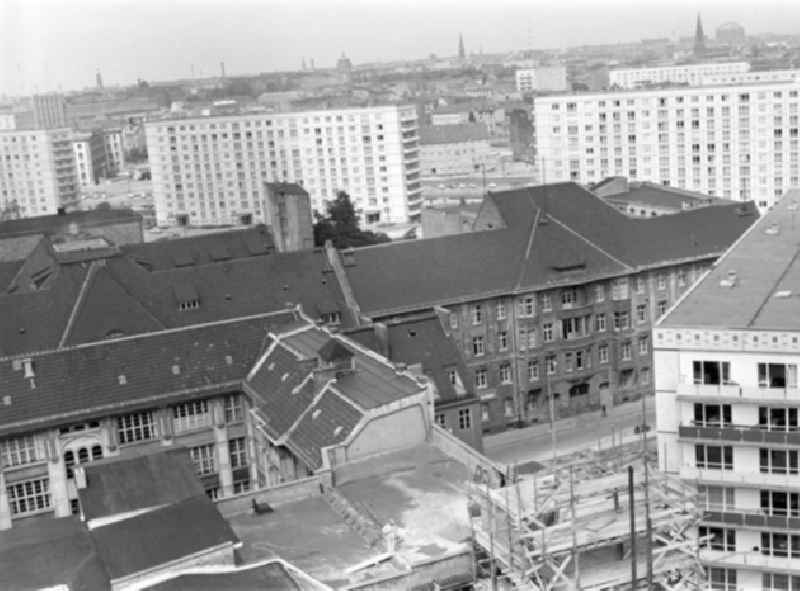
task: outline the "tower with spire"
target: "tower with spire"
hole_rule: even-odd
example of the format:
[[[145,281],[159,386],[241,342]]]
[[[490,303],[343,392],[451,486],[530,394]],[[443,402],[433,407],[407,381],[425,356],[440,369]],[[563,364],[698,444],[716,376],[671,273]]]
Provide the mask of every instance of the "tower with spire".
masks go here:
[[[698,12],[697,18],[695,34],[694,41],[694,55],[697,57],[702,57],[705,53],[706,49],[705,44],[705,36],[703,30],[700,14]]]
[[[459,36],[458,53],[458,58],[462,60],[465,59],[465,52],[463,38],[463,36],[460,32]]]

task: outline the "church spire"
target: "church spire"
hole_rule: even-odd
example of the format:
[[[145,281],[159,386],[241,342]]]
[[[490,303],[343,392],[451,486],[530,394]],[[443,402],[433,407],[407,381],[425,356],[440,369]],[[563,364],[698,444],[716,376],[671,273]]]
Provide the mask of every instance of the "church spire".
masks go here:
[[[697,56],[702,56],[705,52],[705,37],[701,20],[700,14],[698,12],[697,18],[694,42],[694,54]]]
[[[465,52],[463,38],[463,36],[460,32],[459,36],[458,55],[459,59],[464,59],[465,57]]]

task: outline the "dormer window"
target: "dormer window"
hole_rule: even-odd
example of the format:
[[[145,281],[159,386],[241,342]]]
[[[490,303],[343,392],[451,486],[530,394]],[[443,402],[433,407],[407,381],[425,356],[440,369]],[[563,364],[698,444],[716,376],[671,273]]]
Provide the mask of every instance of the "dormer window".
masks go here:
[[[186,311],[198,309],[200,305],[200,297],[194,286],[188,283],[181,283],[174,286],[174,294],[178,304],[178,309],[181,311]]]
[[[181,301],[179,304],[179,309],[182,311],[186,311],[190,310],[199,309],[199,299],[190,299],[192,300]]]
[[[332,311],[334,312],[329,312],[322,315],[322,320],[324,324],[328,324],[337,325],[341,324],[341,313],[338,311]]]

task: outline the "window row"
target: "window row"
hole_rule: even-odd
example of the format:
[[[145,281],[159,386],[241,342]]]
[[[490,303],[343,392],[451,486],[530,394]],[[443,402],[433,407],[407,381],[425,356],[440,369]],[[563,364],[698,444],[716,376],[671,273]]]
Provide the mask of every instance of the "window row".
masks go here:
[[[758,362],[756,369],[756,378],[760,388],[797,389],[797,364]],[[736,382],[731,379],[730,362],[724,361],[713,361],[695,360],[693,364],[693,380],[695,384],[716,385],[735,384]]]

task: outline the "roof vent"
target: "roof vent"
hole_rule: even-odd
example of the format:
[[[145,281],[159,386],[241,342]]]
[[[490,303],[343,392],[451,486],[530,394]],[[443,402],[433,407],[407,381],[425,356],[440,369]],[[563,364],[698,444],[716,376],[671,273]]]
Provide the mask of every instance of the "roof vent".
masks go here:
[[[780,291],[775,292],[774,297],[779,298],[787,298],[791,296],[791,290],[778,290]]]
[[[341,426],[337,426],[334,431],[333,433],[334,437],[338,437],[342,431],[343,429],[343,427]]]
[[[22,359],[22,363],[24,370],[24,378],[31,378],[35,377],[34,362],[30,358]]]
[[[729,270],[726,278],[720,280],[720,287],[732,288],[736,285],[737,281],[737,275],[735,270]]]
[[[269,372],[270,371],[274,370],[275,366],[275,365],[274,361],[273,361],[269,363],[267,368]]]
[[[281,376],[281,382],[285,382],[288,378],[290,373],[286,372]]]
[[[120,374],[118,377],[119,386],[120,385],[125,385],[127,384],[127,380],[125,375],[124,374]]]
[[[173,364],[171,370],[173,375],[180,375],[181,370],[179,365],[175,364],[174,366]]]
[[[12,397],[9,395],[4,395],[3,398],[3,404],[6,406],[10,406],[12,403]]]
[[[772,224],[765,230],[765,234],[770,235],[778,235],[780,231],[780,228],[778,224]]]
[[[226,355],[225,357],[225,361],[228,366],[232,365],[233,361],[233,359],[231,355]]]
[[[312,419],[317,419],[320,415],[322,411],[321,409],[315,409],[312,413]]]

